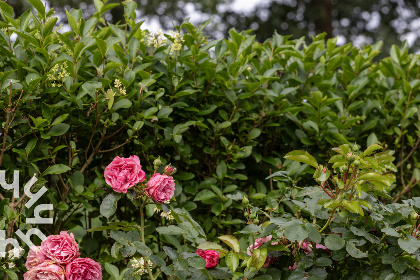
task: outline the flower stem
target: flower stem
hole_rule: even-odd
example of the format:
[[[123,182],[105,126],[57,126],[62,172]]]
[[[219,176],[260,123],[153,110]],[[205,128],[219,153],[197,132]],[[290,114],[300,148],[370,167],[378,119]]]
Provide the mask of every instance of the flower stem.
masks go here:
[[[329,217],[325,225],[324,226],[320,231],[321,234],[327,227],[330,223],[332,219],[332,217],[334,214],[336,210],[336,208],[334,208]]]
[[[143,203],[140,207],[141,226],[141,243],[142,241],[145,245],[145,238],[144,221],[144,216],[143,209],[144,211],[144,207]],[[149,259],[148,257],[144,257],[146,261],[145,262],[147,271],[151,279],[151,280],[155,280],[155,278],[153,275],[151,270],[149,266]]]

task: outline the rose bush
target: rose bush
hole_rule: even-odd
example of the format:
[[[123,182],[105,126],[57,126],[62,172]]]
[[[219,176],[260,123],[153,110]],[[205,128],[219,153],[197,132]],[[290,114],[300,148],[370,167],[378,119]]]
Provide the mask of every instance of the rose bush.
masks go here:
[[[119,4],[94,0],[96,11],[87,19],[80,8],[65,12],[70,27],[63,33],[56,27],[57,17],[40,0],[29,0],[34,9],[17,17],[7,3],[0,1],[0,125],[0,177],[0,240],[20,239],[25,233],[34,244],[40,246],[42,239],[30,234],[35,227],[48,236],[59,236],[63,230],[73,233],[81,259],[89,258],[101,264],[104,279],[242,279],[246,278],[277,279],[356,279],[362,275],[367,279],[414,279],[418,276],[419,234],[419,188],[420,176],[418,119],[419,56],[409,52],[408,44],[392,47],[389,57],[381,53],[381,42],[359,48],[349,44],[338,46],[335,38],[326,40],[323,34],[307,40],[290,38],[276,33],[266,42],[256,42],[252,32],[231,30],[226,38],[215,40],[206,37],[206,22],[198,26],[186,21],[167,34],[148,32],[137,19],[135,1],[124,1],[125,20],[117,25],[109,24],[105,16]],[[26,259],[17,257],[12,244],[5,244],[7,250],[0,255],[0,278],[23,279]],[[41,194],[38,200],[20,191],[18,195],[7,186],[15,180],[14,170],[19,171],[19,187],[37,176],[30,193]],[[219,252],[219,262],[215,268],[206,268],[207,261],[196,254],[197,249]],[[49,247],[50,252],[67,252],[60,259],[71,259],[74,244],[66,239],[62,247]],[[247,249],[259,239],[272,235],[272,239],[247,254]],[[53,220],[41,226],[28,222],[38,214]],[[30,253],[29,271],[40,265],[35,251]],[[54,210],[37,212],[43,204],[51,204]],[[26,252],[30,249],[21,242]]]

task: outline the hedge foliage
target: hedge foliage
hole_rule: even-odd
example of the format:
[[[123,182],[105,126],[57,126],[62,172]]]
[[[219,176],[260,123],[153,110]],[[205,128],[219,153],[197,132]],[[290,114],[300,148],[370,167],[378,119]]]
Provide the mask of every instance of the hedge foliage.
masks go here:
[[[34,193],[44,185],[50,190],[39,202],[54,203],[53,224],[39,227],[47,234],[56,234],[63,230],[73,230],[80,242],[83,254],[120,267],[127,264],[128,259],[115,252],[112,239],[103,231],[87,232],[92,228],[124,221],[128,224],[139,224],[139,217],[129,197],[123,197],[110,209],[99,209],[103,199],[110,191],[103,179],[103,169],[116,156],[138,155],[145,170],[151,175],[154,170],[153,161],[159,157],[163,163],[176,166],[176,200],[171,205],[201,225],[205,237],[188,241],[216,240],[219,235],[238,232],[251,222],[243,217],[247,207],[241,199],[246,196],[256,212],[265,210],[312,221],[316,214],[304,207],[302,190],[314,184],[310,175],[316,170],[310,165],[282,158],[291,150],[306,150],[320,163],[326,163],[334,153],[332,147],[356,142],[364,149],[373,144],[380,144],[388,154],[395,158],[395,165],[390,164],[385,167],[396,173],[396,181],[388,186],[387,193],[375,191],[382,203],[396,202],[420,194],[417,187],[420,177],[419,149],[419,55],[408,53],[408,45],[392,46],[389,57],[379,60],[374,58],[380,53],[381,42],[359,49],[351,44],[336,46],[336,39],[324,40],[324,33],[313,38],[308,46],[303,38],[294,40],[277,34],[263,43],[257,42],[252,32],[231,30],[227,39],[209,40],[204,34],[207,21],[197,27],[186,21],[169,34],[153,34],[141,28],[142,22],[136,22],[135,2],[124,2],[126,22],[116,25],[106,22],[102,16],[116,5],[95,1],[97,11],[90,19],[83,19],[81,9],[66,12],[71,31],[60,33],[52,10],[47,11],[39,0],[30,0],[35,9],[14,19],[12,7],[0,1],[2,20],[0,24],[0,99],[1,115],[0,169],[6,170],[7,178],[12,180],[14,170],[19,170],[21,187],[36,173],[38,180]],[[25,199],[19,201],[9,192],[2,192],[0,229],[6,229],[8,238],[18,229],[26,230],[32,227],[24,218],[33,216],[33,208],[24,208]],[[155,206],[146,207],[147,221],[146,235],[156,251],[169,244],[179,249],[184,241],[171,235],[156,237],[155,228],[173,223],[161,218],[152,218]],[[371,270],[381,273],[390,269],[399,275],[407,270],[396,267],[388,260]],[[269,175],[284,170],[285,180],[265,180]],[[251,223],[256,225],[268,219],[259,212]],[[417,209],[406,200],[404,205],[414,210],[400,214],[405,217]],[[242,249],[248,239],[241,237]],[[418,266],[410,258],[409,267]],[[165,250],[167,257],[177,259]],[[343,270],[351,273],[348,266]]]

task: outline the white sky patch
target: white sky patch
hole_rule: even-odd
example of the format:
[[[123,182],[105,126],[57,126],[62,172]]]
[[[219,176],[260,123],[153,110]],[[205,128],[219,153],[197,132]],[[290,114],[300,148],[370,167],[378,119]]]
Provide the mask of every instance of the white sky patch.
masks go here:
[[[233,2],[229,4],[221,4],[217,7],[219,12],[234,11],[239,13],[248,14],[254,13],[257,7],[260,6],[266,6],[272,2],[272,0],[233,0]]]

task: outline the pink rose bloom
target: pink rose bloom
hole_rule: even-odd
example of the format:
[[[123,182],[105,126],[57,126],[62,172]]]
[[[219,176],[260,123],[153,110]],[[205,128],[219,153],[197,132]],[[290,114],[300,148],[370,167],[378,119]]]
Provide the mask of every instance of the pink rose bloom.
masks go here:
[[[295,269],[298,267],[298,264],[295,262],[293,266],[289,266],[289,270],[293,271]]]
[[[75,240],[73,233],[68,234],[68,231],[63,231],[58,235],[50,235],[41,243],[41,247],[46,257],[52,260],[61,265],[65,265],[71,262],[80,255],[78,245]]]
[[[105,169],[104,175],[106,183],[112,187],[115,192],[123,193],[127,193],[127,190],[135,185],[140,182],[143,182],[145,178],[145,173],[142,169],[139,158],[135,155],[133,155],[128,158],[122,158],[118,156],[114,158],[114,159]]]
[[[272,235],[269,235],[269,236],[261,238],[257,238],[254,243],[254,245],[249,246],[247,249],[247,254],[250,256],[252,256],[252,251],[255,249],[257,249],[264,244],[272,239]],[[265,268],[269,266],[269,265],[279,259],[277,258],[279,257],[271,257],[267,256],[266,260],[263,266],[261,267]],[[277,241],[276,243],[271,243],[271,245],[277,245]]]
[[[216,267],[219,261],[219,254],[217,251],[213,250],[207,250],[197,249],[195,253],[201,257],[206,260],[206,268],[212,268]]]
[[[102,272],[101,265],[93,260],[89,258],[79,258],[66,265],[66,280],[102,280]]]
[[[25,265],[28,270],[32,269],[31,268],[36,266],[42,263],[48,259],[45,255],[41,247],[42,246],[32,246],[29,251],[28,253],[27,260]]]
[[[299,244],[300,248],[302,248],[306,254],[309,254],[313,252],[312,243],[307,241],[303,242],[302,240]],[[322,249],[326,251],[328,253],[330,252],[329,249],[324,246],[320,244],[316,244],[316,249]]]
[[[145,190],[150,196],[153,200],[155,202],[162,203],[168,201],[173,197],[175,189],[175,184],[174,179],[170,176],[164,175],[158,174],[160,173],[155,173],[150,179],[147,183],[147,187]]]
[[[24,276],[24,280],[64,280],[65,273],[63,268],[60,266],[50,262],[53,262],[51,261],[46,261],[32,268],[23,275]]]

